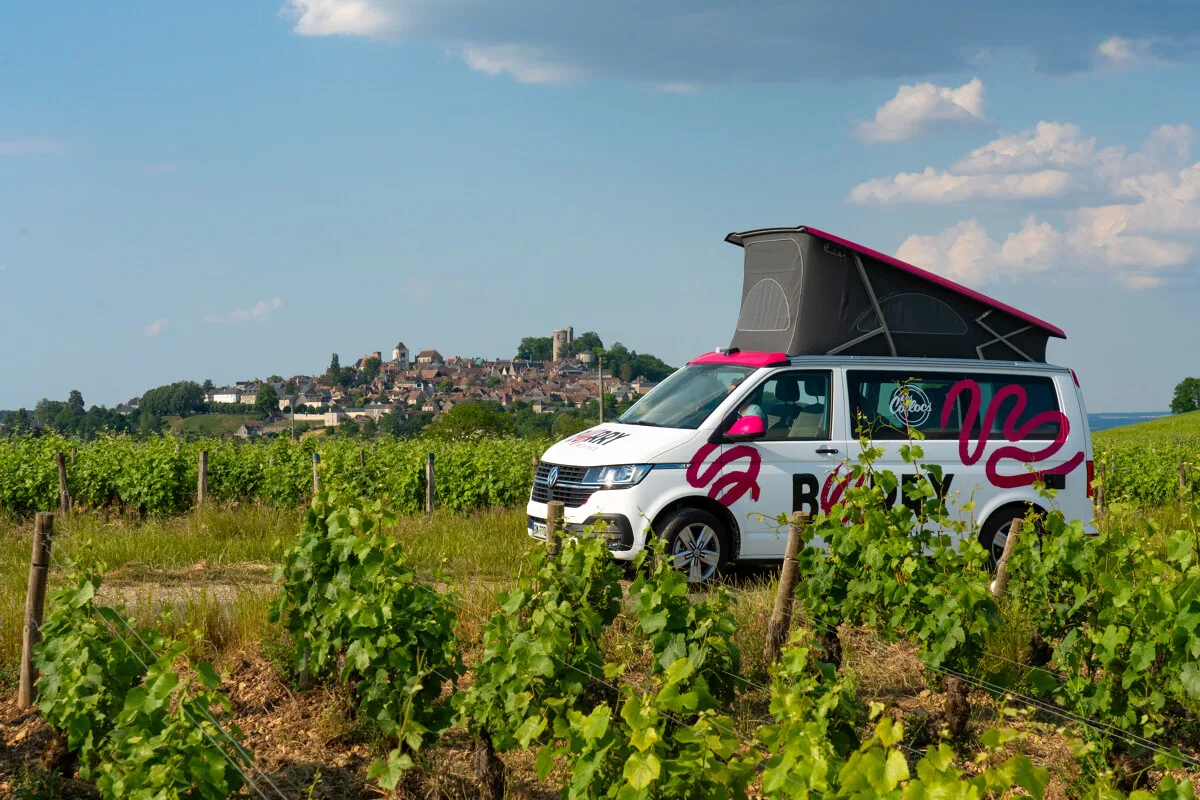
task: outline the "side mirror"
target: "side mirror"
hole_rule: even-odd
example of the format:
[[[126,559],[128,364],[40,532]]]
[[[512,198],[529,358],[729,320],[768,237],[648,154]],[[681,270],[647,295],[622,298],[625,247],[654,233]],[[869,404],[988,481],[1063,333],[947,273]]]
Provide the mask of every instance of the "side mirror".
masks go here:
[[[750,441],[763,438],[766,432],[765,424],[761,417],[754,414],[737,419],[724,436],[731,441]]]

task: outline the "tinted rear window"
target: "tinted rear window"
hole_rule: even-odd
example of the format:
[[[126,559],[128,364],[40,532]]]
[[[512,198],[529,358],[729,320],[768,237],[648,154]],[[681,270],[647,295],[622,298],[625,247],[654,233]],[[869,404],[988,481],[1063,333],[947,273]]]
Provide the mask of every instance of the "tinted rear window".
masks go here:
[[[1001,438],[1006,424],[1015,432],[1040,413],[1060,411],[1057,392],[1051,377],[1002,374],[930,372],[918,373],[893,370],[867,371],[850,370],[847,374],[852,425],[856,435],[860,427],[875,439],[884,440],[905,439],[907,426],[919,431],[929,440],[959,439],[964,425],[970,420],[972,403],[978,398],[977,410],[968,437],[977,440],[984,420],[992,419],[988,439]],[[1060,430],[1056,419],[1042,421],[1020,439],[1054,439]],[[1023,398],[1025,406],[1013,417]]]

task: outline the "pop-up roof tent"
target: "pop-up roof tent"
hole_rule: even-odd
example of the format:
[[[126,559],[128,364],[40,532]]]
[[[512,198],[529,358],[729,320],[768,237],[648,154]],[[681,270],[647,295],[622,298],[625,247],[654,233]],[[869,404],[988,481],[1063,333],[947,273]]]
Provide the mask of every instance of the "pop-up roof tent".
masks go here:
[[[770,228],[730,234],[725,240],[745,249],[744,281],[739,317],[731,348],[801,355],[831,354],[1044,361],[1048,337],[1066,338],[1062,329],[927,271],[817,229],[802,226],[795,228]]]

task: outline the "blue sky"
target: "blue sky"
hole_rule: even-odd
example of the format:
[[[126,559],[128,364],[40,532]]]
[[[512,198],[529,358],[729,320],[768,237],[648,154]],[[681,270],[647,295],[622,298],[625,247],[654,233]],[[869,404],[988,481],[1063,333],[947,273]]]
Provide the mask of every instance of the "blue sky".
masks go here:
[[[1200,61],[1200,11],[1193,2],[1049,4],[1015,0],[1001,4],[849,2],[805,6],[755,2],[561,4],[538,0],[244,0],[195,4],[18,4],[0,27],[0,333],[5,361],[0,408],[24,406],[80,388],[89,403],[113,404],[164,382],[320,372],[334,350],[346,361],[396,344],[471,355],[511,356],[519,339],[569,325],[679,363],[730,339],[737,311],[741,251],[721,241],[730,230],[808,223],[936,270],[1065,328],[1069,339],[1050,343],[1049,359],[1078,369],[1091,411],[1162,410],[1179,378],[1200,372],[1194,344],[1200,303]]]

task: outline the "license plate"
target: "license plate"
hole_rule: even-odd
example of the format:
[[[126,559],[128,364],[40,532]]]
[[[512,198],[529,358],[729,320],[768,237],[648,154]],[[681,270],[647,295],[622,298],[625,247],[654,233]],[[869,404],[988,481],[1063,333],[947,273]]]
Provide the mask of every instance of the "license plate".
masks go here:
[[[528,531],[530,536],[539,539],[545,539],[547,530],[545,523],[532,520],[530,520],[528,524]]]

